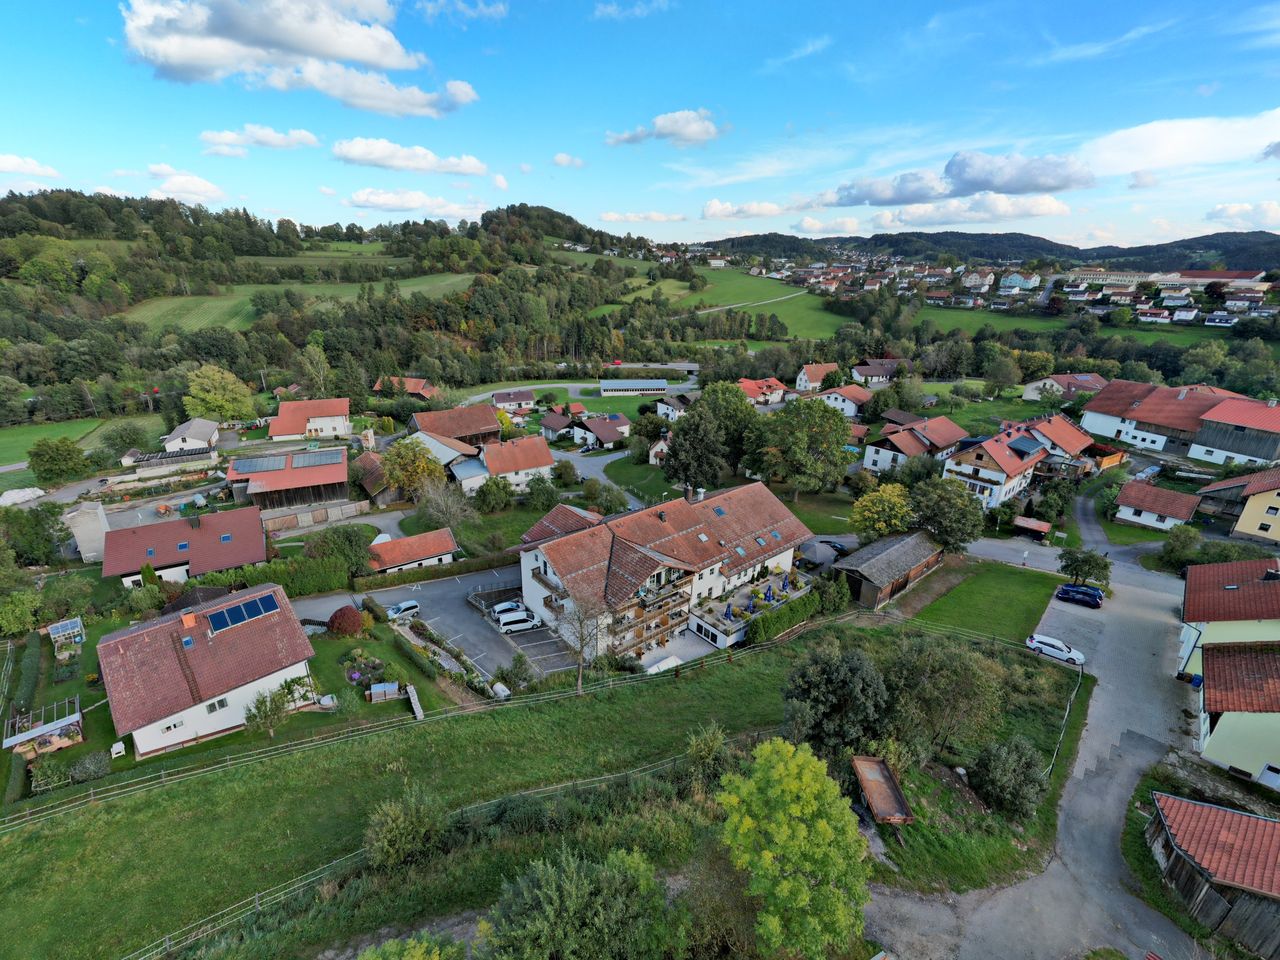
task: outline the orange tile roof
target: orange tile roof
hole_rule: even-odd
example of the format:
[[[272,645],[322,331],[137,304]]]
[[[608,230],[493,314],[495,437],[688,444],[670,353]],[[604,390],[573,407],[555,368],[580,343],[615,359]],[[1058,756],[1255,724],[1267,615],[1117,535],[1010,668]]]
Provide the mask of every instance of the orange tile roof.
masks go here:
[[[1115,379],[1100,391],[1085,405],[1085,411],[1106,414],[1166,428],[1189,432],[1197,431],[1204,414],[1220,404],[1224,398],[1240,398],[1238,394],[1223,389],[1201,384],[1173,387],[1166,387]]]
[[[1073,457],[1078,456],[1094,442],[1091,435],[1078,426],[1069,418],[1061,414],[1056,414],[1024,422],[1026,426],[1041,434],[1053,444]]]
[[[864,404],[872,398],[872,392],[857,384],[849,384],[843,386],[832,388],[819,395],[824,396],[831,394],[838,395],[856,404]]]
[[[1185,521],[1191,520],[1199,506],[1200,496],[1183,493],[1158,487],[1146,481],[1132,480],[1121,487],[1116,501],[1117,505],[1147,511]]]
[[[281,401],[276,416],[270,420],[268,433],[269,437],[302,435],[306,432],[308,421],[315,418],[349,417],[350,402],[347,397],[315,400]]]
[[[1280,821],[1156,792],[1154,798],[1157,810],[1172,840],[1181,852],[1208,873],[1213,883],[1254,892],[1266,897],[1280,898]]]
[[[785,391],[785,385],[772,376],[763,379],[755,380],[747,378],[741,378],[737,381],[738,385],[748,397],[754,400],[760,399],[763,395],[780,391]]]
[[[891,446],[908,457],[923,455],[928,452],[928,447],[922,439],[906,429],[884,433],[881,439],[872,444],[878,446]]]
[[[1256,429],[1273,433],[1280,433],[1280,406],[1274,406],[1263,401],[1245,398],[1241,399],[1232,398],[1224,401],[1207,411],[1203,416],[1205,420]]]
[[[1209,643],[1202,647],[1205,707],[1209,713],[1231,712],[1280,713],[1280,643],[1246,642],[1242,643]]]
[[[803,365],[802,371],[806,376],[809,382],[815,386],[820,385],[826,375],[839,369],[839,365],[835,363],[812,363]]]
[[[1042,445],[1033,453],[1024,457],[1010,447],[1009,444],[1019,439],[1031,439],[1039,445],[1039,441],[1028,437],[1024,431],[1012,430],[1003,432],[980,442],[979,446],[994,462],[999,470],[1009,477],[1016,477],[1029,470],[1047,457],[1048,451]]]
[[[1183,619],[1187,623],[1251,620],[1267,620],[1280,619],[1280,560],[1273,558],[1222,563],[1192,565],[1187,570],[1184,588]]]
[[[447,527],[412,536],[389,540],[382,543],[370,545],[369,550],[371,557],[370,564],[373,569],[381,571],[388,568],[452,553],[458,549],[454,536],[450,528]]]
[[[439,396],[441,392],[438,387],[430,384],[425,378],[388,376],[385,380],[391,385],[402,386],[406,394],[419,396],[429,399]],[[382,392],[384,383],[384,378],[379,378],[374,387],[374,392]]]
[[[421,431],[455,439],[463,437],[500,432],[501,428],[496,415],[496,408],[487,404],[478,404],[444,410],[415,413],[413,418],[416,428]]]
[[[1240,497],[1247,498],[1259,493],[1263,493],[1280,489],[1280,467],[1243,475],[1209,484],[1197,491],[1201,494],[1242,487]]]
[[[355,459],[354,464],[360,469],[361,483],[362,488],[372,497],[387,487],[381,455],[373,451],[365,451]]]
[[[482,449],[481,456],[491,476],[496,476],[539,468],[552,466],[554,460],[546,441],[541,435],[534,435],[485,444]]]
[[[603,519],[600,514],[562,503],[555,506],[526,532],[521,538],[522,543],[529,544],[585,529],[595,525]]]

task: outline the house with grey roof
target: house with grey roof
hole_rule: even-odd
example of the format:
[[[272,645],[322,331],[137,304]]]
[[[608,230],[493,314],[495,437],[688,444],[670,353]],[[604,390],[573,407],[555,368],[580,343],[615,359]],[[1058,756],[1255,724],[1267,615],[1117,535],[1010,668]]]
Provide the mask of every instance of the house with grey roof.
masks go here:
[[[179,425],[162,441],[166,452],[185,452],[209,450],[215,448],[219,438],[218,423],[202,418],[194,418]]]
[[[942,550],[923,530],[884,537],[837,561],[833,567],[844,574],[848,580],[852,596],[860,605],[873,609],[879,609],[920,580],[943,562]]]

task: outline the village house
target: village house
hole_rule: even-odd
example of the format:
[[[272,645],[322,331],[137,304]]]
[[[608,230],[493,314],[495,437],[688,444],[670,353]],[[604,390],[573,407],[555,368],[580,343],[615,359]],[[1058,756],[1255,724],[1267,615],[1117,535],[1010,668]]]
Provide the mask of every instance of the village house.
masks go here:
[[[1030,291],[1040,286],[1041,278],[1039,274],[1035,273],[1028,274],[1019,272],[1012,272],[1003,276],[1000,282],[1000,291],[1003,293],[1015,291]]]
[[[945,416],[926,418],[918,418],[904,425],[889,423],[883,428],[881,438],[866,445],[864,456],[864,468],[877,474],[886,470],[899,466],[912,456],[931,456],[941,460],[955,453],[961,441],[969,436],[968,432]]]
[[[425,401],[436,399],[442,395],[440,390],[423,378],[403,376],[391,376],[384,378],[379,378],[374,385],[373,392],[380,396],[390,396],[398,389],[402,390],[406,395],[416,400]]]
[[[1280,791],[1280,640],[1273,636],[1269,641],[1212,643],[1203,647],[1198,749],[1201,756],[1239,776],[1263,782]]]
[[[668,435],[664,435],[656,440],[649,446],[648,453],[648,464],[655,466],[661,466],[666,457],[669,452],[670,446],[670,441]]]
[[[421,444],[425,447],[432,458],[447,468],[459,460],[477,456],[480,450],[472,445],[450,437],[423,431],[418,431],[405,438]]]
[[[1172,316],[1172,322],[1176,323],[1187,324],[1193,323],[1200,318],[1199,310],[1195,308],[1174,309]]]
[[[1146,481],[1133,480],[1125,484],[1120,490],[1116,500],[1117,508],[1116,521],[1166,531],[1191,520],[1199,506],[1200,497],[1158,487]]]
[[[663,396],[656,401],[655,408],[656,415],[669,422],[675,422],[683,416],[695,400],[687,394],[679,394],[668,396]]]
[[[297,688],[294,703],[298,707],[313,699],[307,662],[315,653],[281,586],[266,583],[107,634],[97,645],[99,663],[114,728],[118,736],[132,735],[135,755],[139,758],[181,747],[240,729],[255,698],[292,684]]]
[[[102,578],[119,576],[124,586],[131,588],[143,585],[143,568],[149,566],[162,581],[179,582],[206,573],[262,563],[266,558],[265,537],[258,507],[209,513],[144,525],[107,530],[104,537]]]
[[[210,419],[194,418],[181,424],[163,439],[163,449],[169,453],[202,452],[212,450],[216,447],[219,436],[218,424]]]
[[[226,472],[227,483],[237,503],[251,503],[263,510],[312,505],[348,499],[347,449],[342,447],[311,451],[236,458],[231,461]]]
[[[907,372],[911,371],[911,365],[910,361],[892,358],[868,359],[852,368],[852,378],[855,382],[867,386],[889,382],[904,365]]]
[[[458,548],[452,530],[447,527],[414,535],[372,543],[369,547],[371,569],[378,573],[394,573],[404,570],[451,563]]]
[[[593,448],[604,448],[618,443],[628,437],[630,432],[630,421],[623,413],[611,413],[606,415],[590,418],[573,425],[573,437],[575,443]]]
[[[1203,413],[1200,418],[1199,428],[1187,453],[1191,458],[1217,463],[1268,465],[1280,459],[1280,407],[1274,399],[1265,401],[1235,396],[1229,396]]]
[[[851,419],[859,416],[863,407],[872,397],[871,391],[857,384],[850,384],[833,388],[818,394],[817,398],[840,412],[845,417]]]
[[[521,553],[522,594],[525,605],[560,633],[572,628],[577,604],[599,610],[594,655],[610,649],[623,653],[666,642],[687,629],[720,648],[741,639],[748,617],[741,615],[725,617],[721,610],[748,607],[753,600],[743,595],[760,576],[772,576],[798,593],[800,585],[790,574],[794,549],[812,536],[808,530],[763,484],[753,483],[710,494],[690,490],[685,497],[600,521],[555,537],[534,526]],[[555,522],[589,523],[585,517],[570,518],[562,512]]]
[[[754,404],[763,406],[781,403],[786,391],[785,385],[773,376],[758,380],[740,378],[737,382],[739,387]]]
[[[521,544],[529,546],[592,527],[599,523],[603,518],[600,514],[561,502],[554,507],[521,536]]]
[[[839,372],[839,365],[835,363],[810,363],[802,366],[796,380],[796,392],[806,393],[820,389],[823,381],[828,374]]]
[[[502,477],[508,480],[517,494],[527,491],[529,481],[535,476],[550,477],[554,461],[546,440],[540,435],[518,437],[508,441],[491,442],[481,447],[480,457],[485,473],[480,482],[459,480],[467,494],[473,494],[487,477]]]
[[[1052,394],[1064,403],[1072,402],[1080,392],[1093,394],[1102,390],[1109,382],[1096,373],[1068,374],[1055,374],[1030,381],[1024,385],[1022,399],[1028,401],[1039,401]]]
[[[1180,636],[1179,673],[1188,677],[1204,673],[1202,652],[1214,644],[1257,643],[1280,643],[1280,559],[1266,558],[1213,564],[1197,564],[1187,567],[1182,608],[1183,624]]]
[[[477,404],[445,410],[421,412],[413,415],[413,426],[419,431],[453,439],[474,447],[501,439],[501,426],[496,415],[496,409],[490,404]]]
[[[961,441],[959,449],[944,462],[943,476],[961,480],[969,491],[980,499],[985,509],[993,509],[1024,491],[1030,483],[1036,466],[1049,455],[1045,445],[1026,432],[1009,430],[990,437]]]
[[[544,438],[549,442],[555,442],[571,435],[574,422],[574,418],[553,411],[545,414],[540,423],[540,430]]]
[[[553,404],[550,408],[550,412],[555,413],[571,418],[581,418],[588,415],[586,407],[583,403],[576,401],[571,401],[560,404]]]
[[[1140,309],[1136,311],[1136,321],[1146,323],[1167,324],[1171,322],[1172,317],[1168,310],[1160,309]]]
[[[308,439],[336,438],[349,436],[352,431],[349,413],[350,400],[345,398],[313,400],[283,401],[279,404],[277,415],[269,420],[268,437],[273,441],[292,441]]]
[[[832,568],[848,578],[852,598],[860,605],[874,610],[884,606],[940,565],[943,559],[942,549],[922,531],[883,537],[836,561]]]
[[[1092,472],[1094,464],[1083,455],[1094,444],[1093,437],[1063,414],[1054,414],[1019,422],[1006,422],[1001,425],[1004,430],[1013,429],[1028,433],[1044,445],[1048,455],[1039,469],[1046,473],[1063,473],[1077,475]]]
[[[1280,543],[1280,467],[1210,483],[1199,490],[1205,512],[1235,517],[1232,536],[1273,544]]]
[[[498,391],[492,395],[492,405],[498,409],[510,413],[534,407],[535,401],[534,392],[529,389],[516,389],[518,390]]]
[[[1086,403],[1080,425],[1091,434],[1132,444],[1144,449],[1188,456],[1200,429],[1202,416],[1227,398],[1238,398],[1239,394],[1202,384],[1177,387],[1167,387],[1124,380],[1113,380]]]

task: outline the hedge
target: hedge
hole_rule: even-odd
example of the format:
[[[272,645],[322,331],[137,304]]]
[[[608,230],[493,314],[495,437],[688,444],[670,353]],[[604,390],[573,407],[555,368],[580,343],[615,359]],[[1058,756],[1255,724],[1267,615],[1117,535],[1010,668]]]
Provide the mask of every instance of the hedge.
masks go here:
[[[509,554],[499,553],[481,557],[401,571],[394,573],[373,575],[354,579],[353,587],[357,591],[366,591],[397,586],[410,583],[440,579],[485,570],[515,565],[516,561]]]
[[[811,591],[803,596],[790,601],[775,609],[761,614],[751,621],[744,636],[747,643],[755,643],[770,640],[791,628],[809,619],[820,611],[821,599],[816,591]]]
[[[435,661],[427,656],[397,630],[394,636],[393,643],[396,649],[426,675],[428,679],[435,680],[439,673],[439,669]]]
[[[348,589],[348,566],[338,558],[294,556],[272,560],[264,564],[205,574],[192,581],[188,586],[223,586],[241,589],[267,583],[279,584],[290,598]]]

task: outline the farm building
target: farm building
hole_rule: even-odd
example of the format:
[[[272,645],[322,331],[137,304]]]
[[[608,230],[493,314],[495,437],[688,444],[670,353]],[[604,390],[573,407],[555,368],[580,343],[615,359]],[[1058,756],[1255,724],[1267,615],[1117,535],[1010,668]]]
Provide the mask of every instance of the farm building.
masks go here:
[[[1125,484],[1120,490],[1116,501],[1118,509],[1115,519],[1120,522],[1162,530],[1168,530],[1191,520],[1199,506],[1200,497],[1154,486],[1146,481],[1133,480]]]
[[[1280,467],[1211,483],[1198,491],[1204,499],[1205,511],[1236,517],[1231,536],[1257,540],[1273,544],[1280,542]]]
[[[1268,960],[1280,960],[1280,821],[1162,793],[1154,793],[1155,812],[1144,831],[1146,840],[1167,885],[1172,888],[1197,922]]]
[[[942,563],[942,550],[922,531],[885,537],[838,560],[834,565],[834,569],[841,571],[848,579],[852,596],[860,605],[877,610],[924,577]]]
[[[347,449],[343,447],[318,450],[233,459],[227,470],[227,481],[238,503],[250,502],[262,509],[293,507],[346,499],[348,495]]]
[[[218,424],[211,420],[196,418],[182,423],[163,439],[164,451],[171,452],[207,451],[215,448],[219,437]]]
[[[398,389],[402,389],[406,395],[418,400],[430,400],[440,396],[440,390],[423,378],[390,376],[385,378],[379,378],[373,389],[375,394],[382,396],[390,396]]]
[[[668,388],[666,380],[650,379],[604,379],[599,381],[599,391],[602,398],[611,396],[658,395],[664,394]]]
[[[478,404],[445,410],[422,412],[413,415],[413,426],[419,431],[453,439],[472,446],[477,446],[500,439],[501,427],[496,415],[496,408],[487,404]]]

